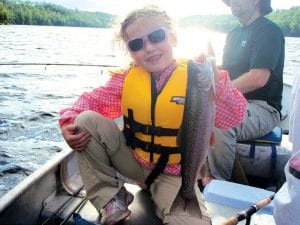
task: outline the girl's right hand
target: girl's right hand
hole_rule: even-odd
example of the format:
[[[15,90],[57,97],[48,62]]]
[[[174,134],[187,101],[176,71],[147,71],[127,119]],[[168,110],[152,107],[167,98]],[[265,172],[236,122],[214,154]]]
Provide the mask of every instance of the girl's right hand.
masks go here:
[[[210,64],[214,73],[214,81],[217,82],[221,80],[222,79],[222,75],[221,77],[219,70],[216,65],[216,61],[214,57],[207,55],[203,53],[200,54],[194,58],[195,61],[200,64],[202,63],[206,63],[204,62],[209,61]]]
[[[73,150],[80,151],[85,149],[87,145],[91,138],[91,134],[87,131],[81,131],[79,132],[78,126],[75,125],[71,123],[67,124],[65,124],[61,127],[62,135],[67,143]]]
[[[207,53],[202,53],[198,56],[197,56],[195,60],[199,63],[202,63],[206,61],[207,60],[209,61],[212,67],[212,69],[214,73],[214,79],[216,83],[222,79],[222,76],[221,76],[218,68],[216,62],[215,53],[214,49],[210,40],[207,43]]]

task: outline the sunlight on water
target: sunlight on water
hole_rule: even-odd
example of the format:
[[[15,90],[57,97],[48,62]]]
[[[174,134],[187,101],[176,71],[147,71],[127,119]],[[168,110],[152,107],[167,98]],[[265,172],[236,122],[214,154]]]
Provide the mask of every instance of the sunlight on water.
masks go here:
[[[181,28],[178,37],[178,45],[174,52],[177,57],[183,57],[192,58],[202,53],[207,53],[207,45],[209,41],[210,41],[214,49],[216,57],[217,64],[222,64],[222,56],[223,48],[226,36],[224,33],[220,33],[209,30],[197,28],[198,27],[190,27],[186,28]]]
[[[286,47],[285,56],[284,76],[284,81],[289,84],[292,85],[296,76],[299,76],[300,66],[300,38],[292,37],[288,37],[287,39],[286,37],[286,42],[285,49]]]

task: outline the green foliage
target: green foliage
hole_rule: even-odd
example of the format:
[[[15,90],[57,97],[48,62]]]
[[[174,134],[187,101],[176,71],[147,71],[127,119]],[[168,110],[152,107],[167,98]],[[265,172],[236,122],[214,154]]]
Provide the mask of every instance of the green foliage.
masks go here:
[[[238,22],[233,16],[229,15],[196,15],[192,16],[183,18],[180,22],[180,26],[197,26],[224,32],[227,32],[233,28]],[[288,10],[281,10],[275,11],[268,15],[267,17],[273,21],[280,26],[286,36],[291,36],[300,37],[300,6],[294,7]]]
[[[180,20],[179,25],[184,27],[189,26],[196,26],[198,27],[211,29],[223,32],[227,32],[233,28],[231,27],[233,27],[238,24],[238,21],[231,15],[193,15],[195,16],[186,17]]]
[[[34,3],[27,1],[0,0],[0,24],[48,25],[61,26],[99,27],[104,28],[109,28],[113,26],[116,17],[110,14],[99,12],[88,12],[68,9],[61,6],[47,3]],[[183,18],[179,22],[179,26],[194,26],[207,28],[223,32],[227,32],[233,28],[238,22],[232,15],[195,15]],[[280,10],[272,12],[268,17],[280,26],[286,36],[295,36],[300,37],[300,6],[294,7],[288,10]]]
[[[293,7],[289,10],[282,10],[276,11],[270,14],[268,17],[269,18],[277,23],[282,29],[286,36],[293,36],[300,37],[300,8],[299,6],[297,7]]]
[[[7,24],[8,22],[8,17],[9,13],[7,9],[6,9],[4,5],[5,1],[3,0],[0,2],[0,24]]]
[[[24,2],[18,1],[7,1],[3,0],[0,3],[0,23],[10,24],[33,25],[43,25],[66,26],[93,27],[97,27],[106,28],[111,27],[115,18],[114,16],[106,13],[96,12],[88,12],[68,9],[58,5],[46,3],[33,3],[28,1]]]

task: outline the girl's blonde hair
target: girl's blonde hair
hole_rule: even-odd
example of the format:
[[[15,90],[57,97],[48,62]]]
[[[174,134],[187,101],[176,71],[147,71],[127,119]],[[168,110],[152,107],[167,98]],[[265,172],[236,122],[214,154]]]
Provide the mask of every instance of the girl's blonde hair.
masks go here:
[[[121,27],[117,36],[117,39],[121,40],[125,42],[127,39],[126,30],[129,25],[137,19],[140,18],[144,18],[155,17],[156,19],[160,19],[166,29],[168,29],[170,33],[172,33],[176,39],[176,35],[175,35],[173,22],[169,15],[168,16],[167,12],[159,8],[158,6],[154,5],[148,5],[144,7],[134,10],[128,14],[121,24]]]
[[[141,18],[153,18],[161,20],[163,26],[167,29],[169,33],[172,37],[175,45],[177,42],[177,37],[175,31],[173,22],[171,18],[167,13],[167,12],[155,5],[146,5],[146,6],[134,10],[130,12],[120,24],[121,24],[119,31],[117,32],[113,41],[113,46],[116,47],[126,47],[123,49],[128,50],[126,45],[127,39],[128,38],[126,32],[127,27],[135,21],[136,19]],[[130,56],[129,61],[129,67],[135,65],[135,63]]]

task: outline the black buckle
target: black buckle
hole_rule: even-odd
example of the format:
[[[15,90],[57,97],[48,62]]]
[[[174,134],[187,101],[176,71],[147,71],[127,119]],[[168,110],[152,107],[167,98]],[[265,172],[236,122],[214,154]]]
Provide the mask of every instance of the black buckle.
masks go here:
[[[162,129],[162,127],[158,126],[160,127],[150,126],[146,126],[145,133],[145,134],[149,135],[153,135],[160,136],[160,133]]]
[[[162,145],[158,144],[154,144],[149,142],[147,142],[145,146],[145,150],[148,152],[157,153],[157,154],[161,154]]]
[[[146,126],[145,133],[145,134],[149,135],[150,134],[150,130],[151,130],[150,126]]]
[[[147,142],[145,146],[145,149],[148,153],[150,150],[150,144],[152,143]]]

